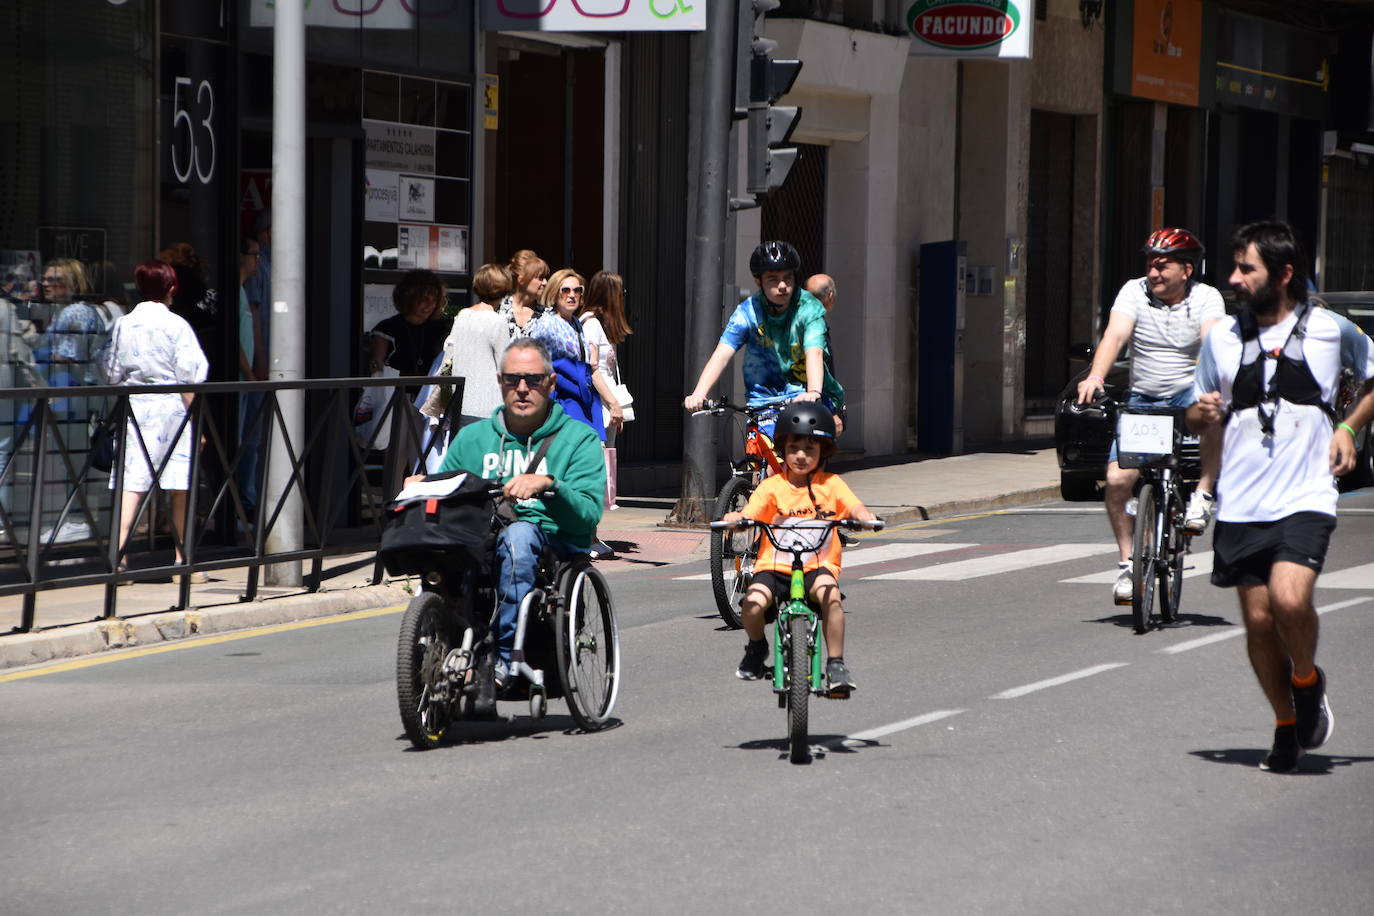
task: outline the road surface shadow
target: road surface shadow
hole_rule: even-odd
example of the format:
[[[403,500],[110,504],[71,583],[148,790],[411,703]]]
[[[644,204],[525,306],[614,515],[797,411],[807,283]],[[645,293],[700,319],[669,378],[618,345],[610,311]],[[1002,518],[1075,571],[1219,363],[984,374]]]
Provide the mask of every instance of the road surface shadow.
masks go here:
[[[1330,775],[1338,768],[1350,767],[1356,764],[1374,762],[1374,757],[1360,756],[1336,755],[1308,752],[1299,761],[1297,773],[1284,775]],[[1189,751],[1190,755],[1207,762],[1244,766],[1258,769],[1260,763],[1268,753],[1265,749],[1245,748],[1204,750]]]
[[[812,760],[825,757],[828,753],[851,754],[863,749],[882,747],[888,746],[874,740],[854,739],[844,735],[811,735],[809,739]],[[776,750],[780,759],[787,759],[789,750],[789,740],[785,738],[770,738],[743,742],[735,747],[744,750]]]
[[[1156,629],[1182,629],[1192,627],[1236,626],[1234,622],[1225,618],[1209,615],[1181,613],[1174,624],[1160,624],[1156,619]],[[1100,618],[1083,620],[1083,622],[1092,623],[1107,624],[1129,629],[1134,626],[1131,614],[1127,612]]]
[[[450,725],[438,750],[449,747],[502,742],[520,738],[545,739],[553,734],[576,735],[593,734],[583,731],[569,715],[549,715],[537,721],[526,714],[517,714],[509,718],[504,712],[500,718],[477,720],[462,720]],[[623,721],[612,717],[599,731],[607,731],[620,728]],[[420,750],[409,744],[406,736],[402,732],[395,740],[407,743],[402,752],[412,753]]]

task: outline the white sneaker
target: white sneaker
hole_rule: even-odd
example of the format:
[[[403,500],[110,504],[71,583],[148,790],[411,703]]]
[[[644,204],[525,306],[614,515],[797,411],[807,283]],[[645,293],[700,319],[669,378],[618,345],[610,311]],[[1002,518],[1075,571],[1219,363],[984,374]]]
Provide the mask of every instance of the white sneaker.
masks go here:
[[[1216,500],[1212,495],[1196,489],[1191,496],[1187,506],[1183,529],[1191,535],[1199,535],[1204,533],[1216,507]]]
[[[1115,605],[1124,605],[1129,606],[1133,604],[1134,592],[1132,568],[1127,567],[1121,569],[1113,587],[1113,597]]]

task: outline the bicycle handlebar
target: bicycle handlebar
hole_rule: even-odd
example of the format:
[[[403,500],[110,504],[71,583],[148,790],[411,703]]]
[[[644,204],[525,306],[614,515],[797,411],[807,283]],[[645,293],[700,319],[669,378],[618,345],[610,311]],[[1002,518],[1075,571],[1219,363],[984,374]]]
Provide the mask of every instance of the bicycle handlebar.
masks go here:
[[[807,520],[806,528],[818,528],[821,524],[832,528],[841,527],[853,530],[863,530],[880,531],[885,527],[885,523],[881,518],[870,521],[846,518],[835,520]],[[745,518],[738,522],[714,521],[710,523],[710,528],[718,530],[741,528],[780,528],[789,526],[775,525],[758,521],[753,519]]]
[[[731,403],[724,396],[716,399],[709,399],[705,400],[701,409],[691,412],[691,416],[712,415],[724,415],[728,413],[735,413],[744,415],[755,420],[763,414],[771,410],[780,409],[782,404],[771,404],[760,407],[739,406]]]

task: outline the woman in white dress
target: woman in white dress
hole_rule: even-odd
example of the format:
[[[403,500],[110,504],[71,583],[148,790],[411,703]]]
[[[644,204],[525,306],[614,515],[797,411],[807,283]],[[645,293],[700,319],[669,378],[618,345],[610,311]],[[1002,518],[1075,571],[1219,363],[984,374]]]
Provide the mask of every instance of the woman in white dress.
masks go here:
[[[617,435],[624,425],[623,411],[610,386],[621,382],[616,347],[633,332],[626,318],[624,308],[624,285],[620,274],[599,270],[590,280],[582,307],[578,317],[582,323],[587,341],[597,349],[596,369],[603,383],[594,383],[601,398],[606,435],[605,446],[613,449]]]
[[[208,375],[208,361],[189,322],[168,309],[178,286],[172,265],[156,259],[140,263],[133,274],[142,302],[116,322],[102,359],[108,383],[133,386],[202,383]],[[142,496],[152,488],[154,474],[165,458],[168,462],[157,476],[160,487],[171,495],[173,525],[176,532],[176,563],[185,562],[181,548],[185,538],[186,510],[194,436],[189,423],[181,427],[194,394],[162,394],[133,394],[128,398],[132,416],[126,427],[122,458],[123,470],[120,543],[122,557]]]

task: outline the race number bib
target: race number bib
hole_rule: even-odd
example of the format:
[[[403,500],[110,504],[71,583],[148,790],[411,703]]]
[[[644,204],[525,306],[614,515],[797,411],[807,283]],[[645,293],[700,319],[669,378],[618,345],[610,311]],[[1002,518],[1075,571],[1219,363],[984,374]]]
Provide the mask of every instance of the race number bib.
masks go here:
[[[1118,449],[1119,453],[1140,454],[1171,454],[1174,449],[1173,435],[1174,419],[1171,415],[1149,415],[1124,412],[1119,416],[1118,435]]]

